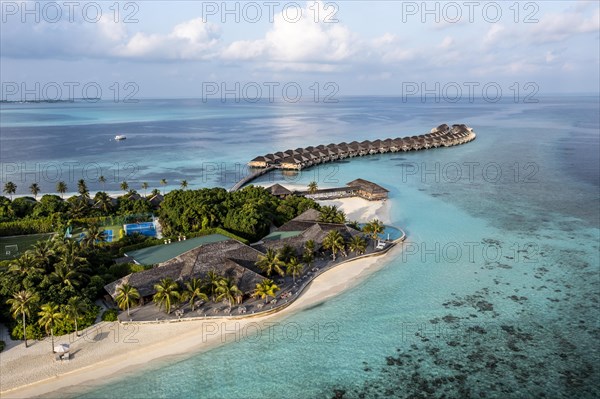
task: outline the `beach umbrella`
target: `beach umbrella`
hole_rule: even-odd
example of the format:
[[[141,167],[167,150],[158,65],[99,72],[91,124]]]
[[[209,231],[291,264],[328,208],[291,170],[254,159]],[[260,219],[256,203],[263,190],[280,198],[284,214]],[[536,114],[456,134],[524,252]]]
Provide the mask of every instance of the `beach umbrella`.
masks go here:
[[[70,345],[65,343],[61,344],[60,344],[54,347],[54,352],[56,353],[63,354],[69,352],[70,348]]]

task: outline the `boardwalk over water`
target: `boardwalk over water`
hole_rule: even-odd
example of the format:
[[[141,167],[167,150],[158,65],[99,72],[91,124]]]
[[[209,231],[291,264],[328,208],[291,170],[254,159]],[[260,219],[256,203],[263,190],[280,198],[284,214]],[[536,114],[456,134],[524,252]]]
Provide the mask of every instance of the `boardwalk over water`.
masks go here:
[[[239,181],[231,188],[230,192],[236,191],[257,178],[275,169],[298,171],[310,167],[324,163],[366,155],[412,151],[442,147],[449,147],[467,143],[475,139],[476,135],[471,128],[463,124],[456,124],[451,127],[443,124],[422,135],[392,139],[378,140],[357,142],[321,145],[315,147],[311,146],[303,148],[292,149],[256,157],[248,163],[249,167],[259,170],[246,176]]]

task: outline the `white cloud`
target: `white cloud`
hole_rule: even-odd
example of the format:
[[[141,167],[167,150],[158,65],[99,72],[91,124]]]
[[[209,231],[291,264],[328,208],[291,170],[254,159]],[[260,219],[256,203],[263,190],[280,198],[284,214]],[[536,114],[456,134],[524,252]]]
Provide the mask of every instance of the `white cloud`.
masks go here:
[[[567,12],[547,14],[541,17],[539,23],[536,24],[532,30],[532,38],[534,42],[539,43],[555,42],[564,40],[574,35],[583,33],[598,32],[600,29],[600,9],[598,7],[590,13],[584,12]]]
[[[360,45],[357,37],[347,28],[338,23],[315,22],[312,17],[313,13],[304,7],[301,13],[302,17],[297,21],[291,21],[282,13],[276,15],[271,29],[265,34],[264,38],[253,40],[236,41],[227,46],[220,55],[227,60],[257,60],[278,68],[305,70],[307,65],[312,63],[321,65],[320,69],[331,69],[322,65],[329,63],[335,64],[347,60],[356,54],[359,50]],[[321,9],[320,15],[326,15],[327,11],[323,7],[323,3],[317,2]],[[280,65],[276,63],[284,63]]]
[[[215,52],[210,50],[215,48],[219,41],[219,29],[213,24],[203,22],[201,18],[197,18],[176,25],[170,33],[166,35],[154,34],[148,34],[141,32],[136,33],[124,44],[119,46],[114,50],[114,54],[126,58],[143,58],[167,60],[199,60],[211,58]]]

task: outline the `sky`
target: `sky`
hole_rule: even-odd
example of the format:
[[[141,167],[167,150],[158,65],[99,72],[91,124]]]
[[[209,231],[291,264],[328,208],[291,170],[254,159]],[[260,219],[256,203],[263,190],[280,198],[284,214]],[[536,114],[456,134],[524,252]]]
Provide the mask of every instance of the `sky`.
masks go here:
[[[457,1],[453,2],[421,1],[343,1],[321,2],[253,1],[247,2],[153,1],[33,2],[1,0],[0,62],[2,100],[47,99],[95,96],[123,101],[132,98],[216,98],[226,96],[256,98],[312,96],[374,95],[415,96],[420,95],[463,96],[526,96],[559,93],[598,93],[600,89],[600,7],[598,1]]]

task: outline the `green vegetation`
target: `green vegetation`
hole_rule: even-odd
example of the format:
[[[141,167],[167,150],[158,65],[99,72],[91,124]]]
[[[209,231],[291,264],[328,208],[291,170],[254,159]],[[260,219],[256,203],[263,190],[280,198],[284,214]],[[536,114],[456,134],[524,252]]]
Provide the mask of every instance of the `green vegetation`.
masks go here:
[[[2,352],[4,350],[5,346],[5,342],[2,340],[0,340],[0,352]]]
[[[329,223],[335,223],[342,224],[346,222],[346,216],[343,211],[338,209],[337,206],[323,206],[320,211],[319,221]]]
[[[282,200],[273,196],[261,187],[249,186],[241,190],[231,193],[221,188],[216,188],[193,190],[175,190],[166,195],[164,201],[161,205],[159,214],[164,234],[170,236],[181,234],[188,234],[211,228],[223,228],[234,234],[252,241],[255,241],[268,234],[271,224],[280,225],[310,208],[319,208],[318,204],[312,200],[301,197],[290,196]]]
[[[275,297],[278,290],[279,292],[279,287],[270,279],[264,279],[262,282],[257,284],[254,292],[252,297],[258,297],[265,300],[265,304],[267,302],[269,297]]]
[[[119,320],[118,319],[118,313],[119,313],[117,309],[108,309],[102,313],[101,320],[104,321],[111,322]]]

